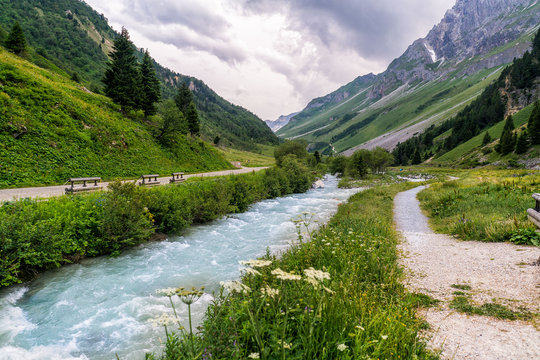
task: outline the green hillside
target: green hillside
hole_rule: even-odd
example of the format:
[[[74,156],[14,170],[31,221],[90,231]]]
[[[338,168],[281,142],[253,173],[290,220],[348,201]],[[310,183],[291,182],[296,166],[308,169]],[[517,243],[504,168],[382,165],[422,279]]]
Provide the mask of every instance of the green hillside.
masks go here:
[[[154,125],[141,120],[134,120],[124,117],[117,106],[104,96],[93,94],[80,85],[59,74],[43,69],[0,48],[0,187],[63,183],[68,177],[89,176],[100,176],[105,179],[120,177],[137,177],[144,173],[155,173],[166,174],[172,171],[199,171],[229,168],[230,164],[212,147],[200,140],[184,136],[172,149],[161,147],[155,140],[152,133]]]
[[[116,33],[108,24],[106,18],[96,12],[84,2],[76,0],[28,0],[22,1],[0,0],[0,26],[7,32],[17,20],[20,23],[30,46],[35,49],[34,55],[28,58],[42,67],[62,72],[70,76],[76,72],[81,78],[84,85],[93,92],[101,93],[103,85],[101,82]],[[162,92],[165,99],[173,97],[179,85],[185,82],[191,85],[201,118],[201,132],[204,139],[211,141],[219,134],[223,145],[252,150],[257,148],[257,144],[274,145],[278,143],[278,139],[262,120],[252,113],[223,99],[199,79],[179,74],[155,63],[156,70],[161,83]],[[141,59],[143,54],[140,50],[138,55]]]

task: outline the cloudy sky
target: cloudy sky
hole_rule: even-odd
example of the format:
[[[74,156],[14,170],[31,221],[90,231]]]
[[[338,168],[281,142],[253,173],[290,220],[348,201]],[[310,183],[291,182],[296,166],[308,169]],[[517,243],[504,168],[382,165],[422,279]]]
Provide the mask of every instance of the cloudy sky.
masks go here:
[[[151,55],[161,64],[175,71],[201,79],[221,96],[252,111],[264,119],[274,120],[280,115],[300,110],[313,98],[327,94],[360,75],[383,72],[392,60],[402,54],[411,42],[425,35],[443,16],[446,10],[453,6],[456,0],[113,0],[85,0],[88,4],[108,18],[111,25],[118,31],[123,25],[129,30],[131,38],[138,47],[148,48]]]

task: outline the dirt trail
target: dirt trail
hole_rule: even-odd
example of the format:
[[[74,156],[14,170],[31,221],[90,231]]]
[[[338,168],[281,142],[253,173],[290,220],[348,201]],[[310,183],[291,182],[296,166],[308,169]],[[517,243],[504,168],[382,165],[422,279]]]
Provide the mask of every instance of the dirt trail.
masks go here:
[[[540,257],[540,249],[534,247],[520,246],[504,243],[489,243],[466,241],[459,241],[449,236],[434,233],[429,227],[427,219],[422,213],[416,195],[426,187],[421,186],[397,195],[394,202],[394,217],[397,229],[404,236],[401,246],[402,256],[400,262],[406,273],[406,285],[409,291],[423,293],[442,301],[437,307],[429,309],[421,314],[431,326],[429,333],[429,344],[432,349],[441,350],[441,359],[484,359],[488,360],[529,359],[540,359],[540,332],[533,322],[499,320],[491,317],[461,314],[449,308],[449,303],[458,289],[452,288],[453,284],[470,285],[471,302],[482,304],[494,301],[514,309],[525,308],[537,314],[540,310],[540,266],[530,265]]]
[[[5,201],[10,201],[25,198],[45,198],[59,196],[65,194],[65,189],[68,185],[61,185],[57,186],[36,187],[24,188],[17,188],[0,190],[0,202]],[[268,167],[255,167],[251,168],[243,167],[238,169],[218,171],[194,174],[188,174],[183,176],[184,178],[197,177],[204,177],[223,176],[237,174],[249,173],[253,171],[259,171]],[[169,184],[170,176],[157,178],[161,185]],[[99,183],[104,189],[108,186],[108,182]],[[139,182],[138,178],[137,180],[125,180],[128,181],[135,182],[135,181]]]

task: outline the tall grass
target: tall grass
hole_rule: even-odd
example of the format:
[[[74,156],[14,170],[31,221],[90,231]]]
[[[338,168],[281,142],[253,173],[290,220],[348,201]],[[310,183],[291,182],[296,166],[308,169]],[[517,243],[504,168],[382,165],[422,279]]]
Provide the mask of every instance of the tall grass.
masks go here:
[[[428,213],[431,223],[436,231],[455,235],[465,240],[474,240],[492,242],[507,241],[526,230],[535,228],[527,219],[526,209],[534,206],[534,201],[531,196],[535,192],[540,191],[540,177],[537,171],[473,171],[468,174],[462,172],[462,179],[435,184],[418,194],[422,208]]]
[[[346,205],[342,205],[330,223],[311,235],[311,239],[302,238],[279,258],[269,254],[262,260],[249,262],[241,281],[224,284],[226,290],[218,294],[206,314],[206,318],[195,341],[198,355],[206,359],[241,359],[250,358],[273,359],[401,359],[434,358],[426,349],[417,336],[422,324],[415,316],[418,298],[406,293],[400,282],[401,274],[397,264],[397,237],[392,225],[392,205],[394,194],[415,185],[399,184],[365,191],[353,196]],[[190,352],[182,351],[188,348],[187,338],[182,332],[168,335],[162,359],[177,359],[192,358]]]

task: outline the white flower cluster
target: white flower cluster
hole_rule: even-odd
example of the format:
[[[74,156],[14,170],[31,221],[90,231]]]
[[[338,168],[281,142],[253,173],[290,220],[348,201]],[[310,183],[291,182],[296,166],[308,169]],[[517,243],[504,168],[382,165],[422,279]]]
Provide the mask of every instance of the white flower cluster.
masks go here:
[[[148,320],[152,325],[157,327],[162,326],[166,326],[175,323],[177,320],[173,317],[166,314],[163,314],[159,316],[160,317],[150,319]]]
[[[271,274],[275,275],[278,279],[285,280],[301,280],[301,276],[290,273],[284,271],[279,268],[276,269],[271,271]]]
[[[272,288],[267,285],[266,286],[260,289],[262,294],[273,298],[279,294],[279,290],[277,289]]]
[[[239,281],[235,280],[232,281],[225,281],[220,282],[220,286],[221,285],[229,292],[235,292],[247,294],[252,290],[249,287]]]
[[[164,289],[160,289],[156,290],[156,293],[162,295],[171,297],[172,296],[176,295],[177,288],[164,288]]]
[[[261,273],[260,272],[250,267],[248,267],[241,270],[243,271],[248,275],[255,275],[253,276],[259,275],[260,277]]]
[[[258,353],[251,353],[248,357],[248,358],[253,359],[258,359],[260,358],[260,354]]]
[[[268,266],[272,264],[272,261],[268,260],[249,260],[247,261],[239,261],[240,264],[243,265],[249,266],[253,268],[262,267]]]
[[[345,351],[348,347],[347,345],[343,344],[339,344],[338,346],[337,344],[337,349],[340,351]]]
[[[309,268],[304,270],[304,274],[305,274],[307,278],[311,278],[319,281],[323,281],[325,279],[330,279],[330,273],[319,270],[316,270],[312,267]]]

